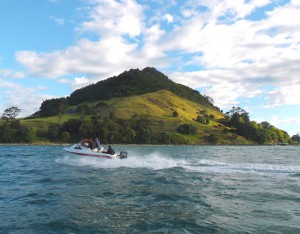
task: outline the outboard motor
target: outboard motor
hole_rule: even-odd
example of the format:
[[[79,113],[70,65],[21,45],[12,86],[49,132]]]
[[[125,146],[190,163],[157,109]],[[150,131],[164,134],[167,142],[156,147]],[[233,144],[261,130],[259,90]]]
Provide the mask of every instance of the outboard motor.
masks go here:
[[[121,159],[123,159],[127,158],[127,155],[128,153],[124,151],[122,151],[121,150],[120,155],[117,156]]]

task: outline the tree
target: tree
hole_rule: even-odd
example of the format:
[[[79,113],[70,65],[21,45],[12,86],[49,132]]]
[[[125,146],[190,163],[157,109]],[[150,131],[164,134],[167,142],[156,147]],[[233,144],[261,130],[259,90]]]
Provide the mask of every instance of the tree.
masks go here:
[[[25,126],[21,125],[17,130],[15,140],[16,142],[33,143],[36,139],[36,135],[33,129],[29,128]]]
[[[61,124],[61,117],[66,110],[67,108],[67,99],[63,98],[62,98],[60,99],[59,100],[59,101],[57,105],[57,110],[59,121],[59,127]]]
[[[2,118],[3,120],[7,120],[8,122],[12,122],[17,117],[21,111],[22,110],[17,107],[12,106],[12,107],[5,109],[4,114],[3,112]]]
[[[298,132],[295,136],[294,134],[291,139],[294,141],[299,142],[300,142],[300,137]]]
[[[164,131],[164,132],[159,133],[156,137],[156,143],[163,144],[188,144],[188,142],[185,138],[181,136],[176,133],[173,133]]]
[[[225,116],[230,119],[230,122],[235,128],[238,124],[243,123],[249,123],[250,121],[249,113],[242,109],[243,108],[233,106],[231,110],[230,111],[225,113]]]
[[[60,131],[59,130],[59,126],[56,124],[51,124],[48,126],[47,137],[51,140],[55,141],[59,140]]]
[[[266,121],[262,121],[264,122],[261,122],[261,126],[265,128],[270,128],[271,126],[271,124]]]
[[[217,135],[213,133],[212,133],[208,136],[207,137],[207,141],[212,144],[217,144],[217,143],[219,139]]]
[[[79,138],[79,129],[82,123],[83,122],[79,119],[69,119],[69,120],[63,123],[60,127],[60,131],[63,132],[67,132],[75,139]]]
[[[93,124],[90,120],[85,120],[84,122],[83,120],[79,128],[79,134],[81,138],[92,138],[94,134],[95,128]]]
[[[191,124],[185,124],[178,126],[177,130],[179,133],[188,135],[191,134],[195,134],[197,132],[197,128]]]
[[[210,97],[206,95],[204,95],[204,99],[205,98],[212,104],[214,104],[214,100]]]
[[[68,101],[66,98],[55,98],[57,99],[44,100],[40,107],[40,113],[41,117],[46,117],[58,115],[62,115],[65,111],[67,107]]]
[[[139,127],[139,131],[138,129],[137,133],[135,137],[136,137],[136,142],[138,143],[145,144],[149,144],[151,141],[152,136],[152,132],[150,128],[146,126],[142,127]]]
[[[4,124],[0,125],[0,142],[3,143],[12,143],[14,138],[14,133],[13,129],[10,128],[9,124],[5,123],[7,124]]]
[[[211,114],[209,115],[209,119],[214,120],[215,120],[215,115]]]
[[[197,117],[196,121],[202,124],[209,124],[209,119],[206,118],[202,116],[197,116]]]
[[[79,105],[76,109],[76,111],[75,109],[76,113],[80,115],[80,119],[83,120],[84,120],[85,116],[88,115],[92,114],[92,108],[86,104],[81,104],[83,105]]]
[[[71,138],[70,134],[68,134],[70,133],[65,131],[63,132],[62,132],[61,136],[61,140],[64,142],[69,142]]]

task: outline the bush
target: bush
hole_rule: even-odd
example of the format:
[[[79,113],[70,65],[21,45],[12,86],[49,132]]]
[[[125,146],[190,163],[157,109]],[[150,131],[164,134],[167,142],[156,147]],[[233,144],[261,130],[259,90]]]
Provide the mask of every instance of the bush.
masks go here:
[[[69,133],[70,132],[63,131],[65,132],[62,132],[61,136],[61,140],[64,142],[70,142],[71,137]]]
[[[185,124],[178,126],[177,131],[182,134],[190,135],[191,134],[195,134],[197,132],[197,128],[191,124]]]
[[[197,116],[197,117],[196,121],[202,124],[209,124],[209,119],[206,118],[201,116]]]
[[[217,143],[219,139],[217,135],[212,133],[207,137],[207,141],[211,144],[217,144]]]
[[[162,132],[157,136],[156,141],[161,144],[188,144],[188,141],[183,137],[175,133],[166,132]]]

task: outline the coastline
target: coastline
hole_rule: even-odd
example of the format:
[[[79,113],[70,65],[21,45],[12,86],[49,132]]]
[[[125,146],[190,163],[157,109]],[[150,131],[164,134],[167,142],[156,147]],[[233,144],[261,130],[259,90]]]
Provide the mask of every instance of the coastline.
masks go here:
[[[0,143],[0,146],[65,146],[70,145],[72,144],[66,143]]]
[[[292,144],[286,145],[282,145],[262,144],[264,145],[256,144],[190,144],[184,145],[186,144],[181,145],[163,144],[119,144],[115,143],[117,144],[112,144],[110,145],[127,146],[300,146],[300,145]],[[48,143],[42,142],[44,143],[38,142],[34,143],[0,143],[0,146],[68,146],[74,144],[72,143]],[[102,144],[105,145],[109,145],[107,144]]]

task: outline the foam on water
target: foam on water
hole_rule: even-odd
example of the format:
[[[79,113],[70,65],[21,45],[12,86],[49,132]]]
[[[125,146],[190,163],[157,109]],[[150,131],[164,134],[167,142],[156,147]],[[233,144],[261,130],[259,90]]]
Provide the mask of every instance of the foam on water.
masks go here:
[[[131,156],[126,159],[122,160],[118,159],[102,159],[98,158],[86,157],[66,155],[62,158],[56,159],[56,163],[62,163],[71,165],[76,166],[89,166],[97,168],[118,168],[122,167],[135,168],[147,168],[155,170],[167,169],[168,168],[179,167],[178,163],[173,159],[159,154],[154,152],[148,155],[139,156],[135,155]]]
[[[272,164],[238,163],[230,163],[211,160],[200,160],[198,165],[192,165],[194,166],[189,165],[183,166],[185,169],[195,171],[206,173],[208,172],[217,173],[239,173],[246,174],[244,173],[269,174],[296,174],[300,173],[300,166],[284,165]]]
[[[66,155],[62,158],[56,159],[56,162],[75,166],[88,166],[96,168],[118,168],[122,167],[133,168],[145,168],[157,170],[179,167],[192,172],[206,173],[229,174],[235,173],[246,174],[262,174],[266,175],[283,174],[300,174],[300,166],[287,165],[271,164],[247,163],[230,163],[207,159],[203,159],[196,161],[192,159],[175,159],[167,155],[164,155],[158,152],[154,152],[147,155],[136,155],[132,154],[128,158],[123,160],[115,159],[110,160],[108,159],[102,159],[90,157],[86,157],[71,155]]]

